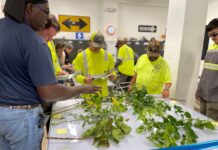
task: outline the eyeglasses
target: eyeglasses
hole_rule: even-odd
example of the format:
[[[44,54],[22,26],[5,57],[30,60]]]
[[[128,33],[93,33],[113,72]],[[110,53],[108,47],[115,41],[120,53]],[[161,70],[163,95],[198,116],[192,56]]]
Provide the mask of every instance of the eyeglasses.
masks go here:
[[[50,13],[50,11],[44,8],[37,4],[34,4],[34,6],[35,6],[40,9],[40,10],[46,14],[47,17]]]
[[[208,37],[214,38],[215,37],[218,35],[218,32],[214,32],[210,34],[208,34]]]
[[[153,51],[147,50],[147,54],[150,55],[155,56],[159,55],[159,51]]]
[[[160,53],[160,51],[158,47],[148,47],[147,50],[149,53],[153,53],[156,54]]]

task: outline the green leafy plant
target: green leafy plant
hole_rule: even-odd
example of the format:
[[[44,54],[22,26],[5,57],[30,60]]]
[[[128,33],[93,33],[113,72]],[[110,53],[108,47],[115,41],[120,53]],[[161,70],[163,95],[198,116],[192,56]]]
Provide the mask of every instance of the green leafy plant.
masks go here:
[[[207,128],[208,129],[215,130],[215,128],[213,124],[209,121],[208,120],[204,120],[196,119],[196,123],[195,121],[194,126],[197,128],[203,129]]]
[[[71,116],[75,118],[75,120],[83,120],[83,128],[86,124],[90,124],[92,126],[82,134],[82,138],[93,138],[93,144],[99,147],[110,147],[110,140],[118,143],[127,135],[131,132],[131,127],[126,124],[124,118],[119,114],[126,111],[127,111],[127,105],[131,105],[133,108],[133,113],[137,115],[138,119],[144,122],[135,130],[139,134],[146,133],[148,139],[152,142],[158,147],[167,147],[187,144],[196,143],[198,138],[197,134],[194,132],[193,128],[206,129],[214,130],[215,128],[211,122],[207,120],[203,120],[192,118],[191,114],[183,110],[182,107],[175,105],[172,106],[161,100],[156,100],[154,96],[148,95],[145,86],[138,90],[136,87],[132,87],[132,92],[128,93],[127,92],[115,91],[111,93],[112,97],[108,97],[104,98],[98,95],[95,95],[86,100],[82,103],[82,107],[78,105],[85,111],[82,115],[71,114]]]
[[[101,109],[102,105],[102,101],[103,97],[100,97],[102,96],[95,94],[97,95],[93,95],[89,98],[86,98],[84,102],[82,104],[84,110],[86,111],[90,111],[90,109],[96,109],[96,111],[99,111]]]
[[[87,138],[91,137],[95,139],[94,140],[93,144],[97,145],[99,147],[103,146],[104,147],[108,147],[110,146],[109,141],[109,139],[113,140],[115,143],[119,143],[120,140],[124,138],[124,136],[130,133],[131,131],[131,127],[130,127],[123,122],[123,118],[122,116],[116,117],[116,115],[114,119],[110,117],[108,118],[103,118],[100,120],[96,122],[96,124],[89,129],[84,132],[82,136],[82,137]]]
[[[190,113],[183,110],[181,106],[174,105],[173,108],[163,101],[157,100],[152,96],[148,95],[146,89],[144,88],[141,89],[133,88],[133,92],[128,94],[127,98],[130,104],[133,106],[135,114],[138,114],[138,119],[142,120],[143,124],[136,129],[136,132],[140,134],[144,132],[149,133],[147,138],[152,142],[158,147],[163,148],[161,147],[166,147],[175,146],[181,144],[183,145],[186,144],[196,143],[198,137],[192,128],[194,127],[202,129],[206,128],[213,130],[215,129],[212,123],[208,121],[197,119],[193,119]],[[177,117],[170,115],[174,111]]]
[[[123,99],[119,99],[114,97],[111,98],[112,104],[111,109],[113,110],[111,111],[118,112],[126,112],[127,110],[127,108],[123,103],[124,100]]]

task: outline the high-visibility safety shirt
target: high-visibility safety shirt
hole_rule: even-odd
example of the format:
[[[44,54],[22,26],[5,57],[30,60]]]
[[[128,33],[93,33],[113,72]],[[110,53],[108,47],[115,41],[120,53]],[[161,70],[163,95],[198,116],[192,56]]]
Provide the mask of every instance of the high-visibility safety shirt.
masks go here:
[[[76,75],[76,79],[79,83],[84,84],[84,79],[89,76],[93,78],[93,80],[91,84],[102,87],[102,91],[100,94],[103,96],[108,96],[108,91],[107,78],[105,78],[105,75],[110,74],[116,75],[116,73],[114,67],[114,60],[112,55],[101,48],[99,52],[97,53],[92,52],[88,47],[86,50],[78,54],[74,61],[73,62],[74,68],[75,66]]]
[[[218,102],[218,44],[214,44],[210,46],[205,57],[204,65],[202,73],[199,84],[197,89],[196,96],[200,97],[207,101],[208,102]]]
[[[165,83],[171,83],[171,78],[170,69],[167,62],[161,57],[160,55],[158,59],[152,62],[149,59],[147,54],[143,54],[145,55],[140,56],[135,67],[134,68],[135,72],[137,73],[136,84],[137,87],[140,88],[143,86],[145,86],[149,94],[161,94],[163,87]]]
[[[118,67],[118,71],[123,74],[129,76],[133,76],[134,74],[134,53],[132,49],[132,48],[125,44],[123,46],[119,48],[118,53],[117,59],[123,60],[122,61],[122,62]]]
[[[51,55],[54,69],[54,72],[57,77],[58,73],[59,72],[62,70],[60,66],[56,52],[55,46],[53,42],[54,41],[49,41],[47,44],[50,50]]]

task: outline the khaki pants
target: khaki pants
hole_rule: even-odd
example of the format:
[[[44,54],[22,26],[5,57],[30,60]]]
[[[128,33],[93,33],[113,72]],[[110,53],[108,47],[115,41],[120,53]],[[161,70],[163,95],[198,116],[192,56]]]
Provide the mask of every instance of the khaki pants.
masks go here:
[[[200,99],[200,113],[202,113],[202,114],[207,116],[208,117],[214,120],[218,121],[218,101],[217,103],[213,102],[208,102],[203,99]]]

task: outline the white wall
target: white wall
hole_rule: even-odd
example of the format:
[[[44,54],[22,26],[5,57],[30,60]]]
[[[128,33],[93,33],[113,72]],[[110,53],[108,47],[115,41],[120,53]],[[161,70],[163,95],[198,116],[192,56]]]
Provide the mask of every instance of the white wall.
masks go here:
[[[207,17],[207,23],[210,23],[208,22],[215,18],[218,18],[218,10],[217,12],[218,4],[218,0],[209,0],[208,10]]]
[[[137,36],[135,37],[147,36],[149,37],[154,36],[160,39],[160,35],[165,33],[166,21],[168,8],[169,0],[50,0],[49,3],[50,3],[51,13],[54,13],[55,15],[62,14],[71,15],[86,16],[90,16],[91,20],[91,31],[101,30],[104,31],[107,24],[115,24],[117,27],[117,35],[113,37],[109,37],[110,40],[115,39],[120,36]],[[218,5],[218,0],[209,0],[207,23],[213,18],[218,17],[218,13],[217,9]],[[158,30],[157,34],[153,33],[154,34],[148,33],[138,33],[137,29],[138,24],[145,24],[158,25]],[[101,4],[103,1],[107,2],[113,2],[111,6],[117,8],[117,12],[118,17],[113,17],[116,15],[112,13],[108,13],[102,14],[102,7],[106,8]],[[74,39],[75,33],[70,33],[65,32],[57,34],[59,38],[64,36],[68,38]],[[0,0],[0,6],[1,10],[5,0]],[[0,19],[4,16],[0,9]],[[101,23],[106,19],[106,23]],[[89,34],[84,35],[88,38]],[[115,2],[119,4],[116,6]]]
[[[0,18],[4,17],[4,16],[3,12],[2,12],[5,1],[6,0],[0,0]]]
[[[166,7],[168,7],[169,4],[169,0],[116,0],[120,3],[123,3],[136,4],[144,5],[151,6]]]
[[[166,21],[167,17],[167,12],[168,0],[90,0],[49,0],[51,12],[57,16],[60,14],[64,15],[85,16],[90,16],[91,24],[91,32],[99,30],[105,34],[106,39],[108,46],[110,52],[115,55],[116,51],[115,46],[114,48],[117,37],[136,37],[141,38],[139,37],[145,36],[149,39],[152,37],[159,39],[161,34],[165,34]],[[157,25],[157,33],[138,33],[138,24],[147,25]],[[60,38],[64,37],[68,39],[75,39],[75,33],[71,32],[60,32],[55,38]],[[113,36],[106,34],[106,27],[111,24],[116,27],[116,32]],[[115,12],[109,12],[105,10],[108,8],[115,8]],[[90,35],[89,33],[84,33],[86,39],[89,39]]]
[[[157,37],[155,38],[161,40],[160,37],[161,35],[165,34],[166,25],[168,8],[167,7],[159,6],[155,6],[140,4],[119,3],[119,8],[118,12],[119,16],[118,23],[118,35],[122,37],[135,37],[139,39],[143,36],[145,36],[149,41],[151,37]],[[138,32],[138,25],[156,25],[157,27],[157,31],[156,33],[142,32]]]
[[[55,16],[62,15],[83,16],[90,16],[90,28],[91,32],[99,30],[99,19],[100,14],[98,13],[100,8],[99,5],[100,4],[99,0],[58,0],[52,0],[50,1],[49,1],[51,13],[57,15]],[[75,37],[75,33],[73,32],[61,32],[56,36],[59,38],[65,37],[69,39],[74,39]],[[84,34],[85,36],[85,38],[89,38],[90,34]]]
[[[133,1],[129,0],[116,0],[112,1],[106,0],[91,0],[93,1],[87,0],[50,0],[50,5],[51,13],[52,13],[58,16],[58,14],[69,15],[90,16],[91,20],[91,32],[98,30],[105,32],[106,25],[113,24],[117,29],[116,35],[112,37],[111,36],[107,37],[110,41],[114,39],[115,41],[117,37],[138,37],[147,36],[149,40],[151,36],[159,39],[161,34],[165,34],[166,21],[167,17],[167,5],[168,0],[146,0],[148,1],[141,0],[137,0]],[[157,25],[157,33],[138,33],[138,24],[147,25]],[[75,33],[62,32],[57,35],[57,37],[75,38]],[[116,12],[112,13],[105,12],[106,7],[112,7],[117,9]],[[85,37],[88,38],[90,34],[85,34]]]

